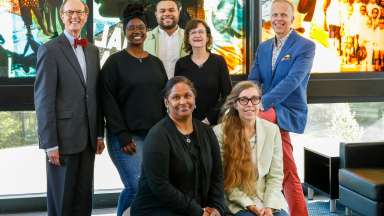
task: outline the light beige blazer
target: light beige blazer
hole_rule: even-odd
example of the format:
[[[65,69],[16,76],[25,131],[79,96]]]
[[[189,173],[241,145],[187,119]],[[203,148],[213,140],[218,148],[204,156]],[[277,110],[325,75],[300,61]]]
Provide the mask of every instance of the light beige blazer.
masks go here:
[[[260,208],[263,207],[268,207],[274,209],[286,209],[287,205],[284,197],[282,193],[283,171],[283,161],[282,144],[280,132],[278,126],[263,119],[257,118],[256,121],[256,135],[250,139],[251,146],[255,145],[253,149],[255,155],[256,155],[258,178],[256,182],[256,196],[249,196],[239,188],[235,188],[225,194],[228,207],[231,212],[235,213],[241,210],[246,210],[246,207],[250,205],[255,205]],[[214,131],[219,141],[222,159],[224,154],[222,143],[223,139],[222,128],[222,123],[213,128]],[[224,159],[223,162],[225,164]]]

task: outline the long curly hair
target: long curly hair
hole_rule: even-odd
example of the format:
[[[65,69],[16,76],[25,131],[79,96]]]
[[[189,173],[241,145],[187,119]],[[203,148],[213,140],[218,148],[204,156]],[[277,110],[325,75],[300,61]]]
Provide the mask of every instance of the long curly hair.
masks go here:
[[[238,187],[248,195],[251,196],[256,194],[257,167],[252,160],[252,149],[249,141],[245,134],[245,128],[239,116],[239,114],[235,107],[237,99],[242,91],[251,88],[256,88],[261,96],[261,89],[255,83],[248,81],[242,81],[235,85],[230,93],[227,97],[226,101],[223,107],[223,112],[224,114],[221,120],[223,127],[223,135],[222,140],[224,152],[224,191],[229,192],[232,188]]]

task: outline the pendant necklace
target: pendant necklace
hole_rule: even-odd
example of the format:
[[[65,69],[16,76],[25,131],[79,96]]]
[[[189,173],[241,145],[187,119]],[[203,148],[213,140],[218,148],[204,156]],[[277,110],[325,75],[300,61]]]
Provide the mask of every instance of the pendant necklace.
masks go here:
[[[186,143],[190,144],[191,142],[190,135],[184,135]]]
[[[127,48],[126,50],[131,56],[135,58],[141,63],[143,62],[143,59],[145,55],[145,52],[144,55],[140,55],[140,57],[136,54],[131,53]]]

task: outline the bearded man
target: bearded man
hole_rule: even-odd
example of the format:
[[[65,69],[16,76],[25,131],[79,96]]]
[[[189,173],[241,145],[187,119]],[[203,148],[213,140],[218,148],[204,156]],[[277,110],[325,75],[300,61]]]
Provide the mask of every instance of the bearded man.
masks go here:
[[[176,0],[161,0],[156,4],[155,14],[158,25],[157,27],[147,33],[147,38],[144,44],[144,49],[151,54],[160,58],[165,68],[168,78],[169,79],[173,77],[176,63],[179,58],[187,55],[183,48],[184,30],[178,25],[181,8],[180,2]]]

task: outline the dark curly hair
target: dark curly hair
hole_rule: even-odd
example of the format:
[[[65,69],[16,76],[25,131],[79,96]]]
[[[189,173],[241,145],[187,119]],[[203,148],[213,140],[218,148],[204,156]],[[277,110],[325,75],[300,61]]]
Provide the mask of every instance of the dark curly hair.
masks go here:
[[[129,21],[135,18],[137,18],[143,21],[146,26],[147,26],[147,17],[144,11],[144,5],[137,3],[131,3],[133,4],[128,4],[123,11],[121,18],[121,20],[123,24],[123,28],[124,32],[125,32],[127,25]]]
[[[162,89],[162,94],[164,98],[168,98],[168,97],[170,94],[173,87],[179,83],[183,83],[189,86],[195,97],[197,96],[197,94],[196,90],[192,81],[191,81],[187,78],[183,76],[175,76],[168,80],[163,90]]]
[[[182,6],[180,2],[181,1],[175,0],[158,0],[156,4],[155,9],[157,12],[157,7],[160,2],[165,1],[170,1],[174,2],[177,6],[178,10],[180,10]]]

